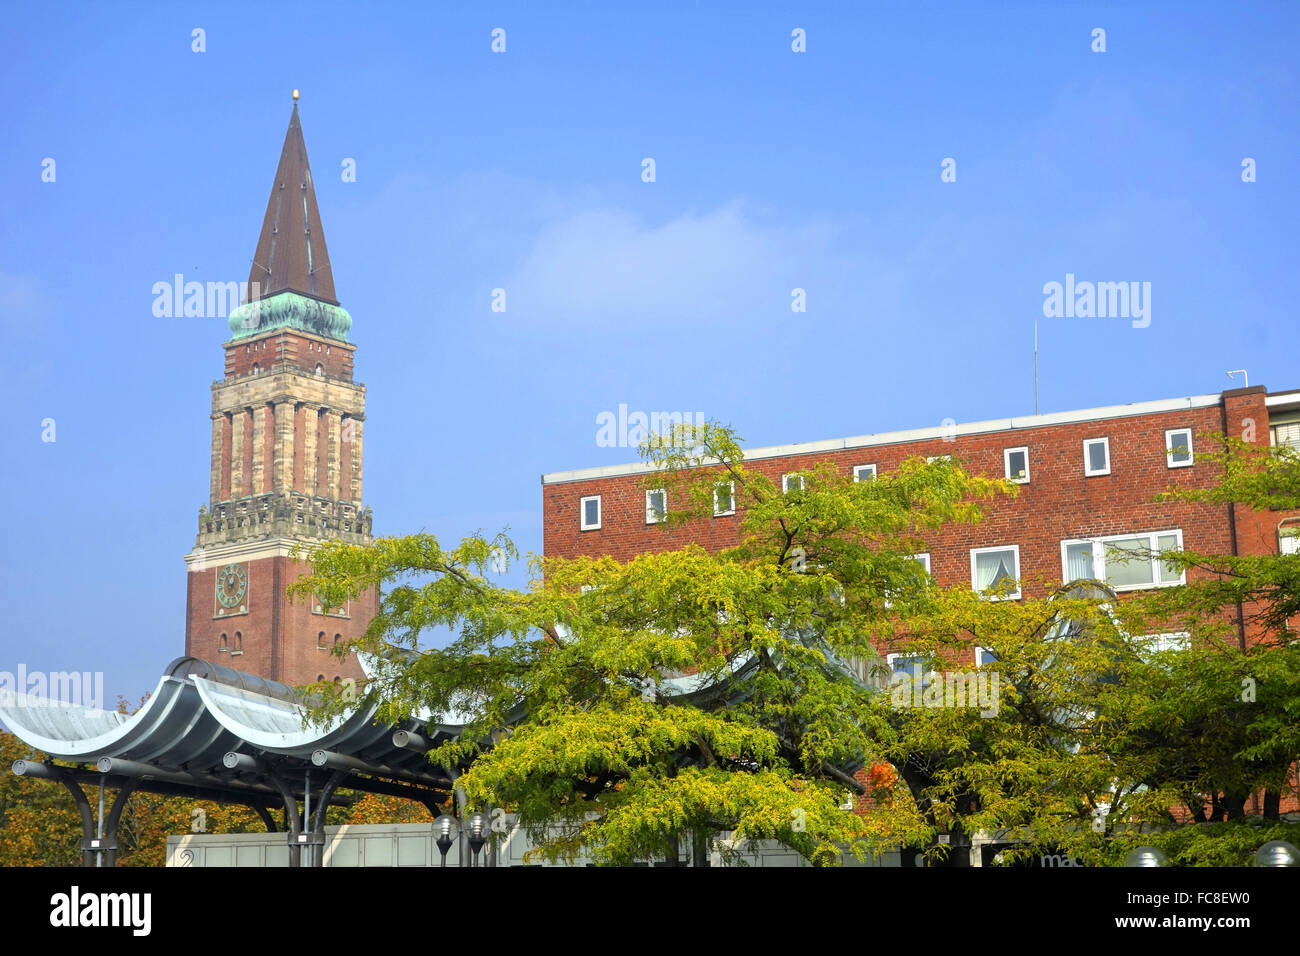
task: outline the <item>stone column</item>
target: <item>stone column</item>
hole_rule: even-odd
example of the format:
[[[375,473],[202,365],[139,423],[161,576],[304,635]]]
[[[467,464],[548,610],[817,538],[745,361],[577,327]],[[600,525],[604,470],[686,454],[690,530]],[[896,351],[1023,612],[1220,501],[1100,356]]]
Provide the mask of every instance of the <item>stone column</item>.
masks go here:
[[[244,444],[243,409],[231,412],[232,430],[229,494],[231,499],[241,497],[244,493],[243,477],[244,459]]]
[[[255,448],[257,444],[257,437],[253,428],[253,408],[245,408],[241,414],[243,424],[244,436],[243,465],[243,495],[247,496],[254,493],[255,489],[253,483],[253,457]]]
[[[263,456],[264,466],[262,479],[258,487],[259,493],[267,493],[272,490],[275,458],[275,426],[273,405],[268,402],[263,406],[262,425],[258,433],[258,439],[263,449]]]
[[[267,410],[265,405],[259,405],[252,411],[252,430],[251,479],[248,494],[260,494],[263,490],[264,475],[267,465],[265,452],[266,414]]]
[[[222,440],[220,474],[220,490],[218,500],[223,501],[231,497],[231,481],[233,470],[233,436],[234,432],[233,415],[228,412],[220,413],[222,432]]]
[[[292,488],[299,492],[305,491],[305,434],[307,409],[299,402],[295,402],[293,416],[294,440],[294,446],[292,470]]]
[[[315,488],[314,495],[322,497],[330,497],[330,490],[328,484],[329,435],[328,426],[328,410],[323,406],[318,406],[317,416],[315,420],[316,446],[316,452],[313,462],[315,478]]]
[[[317,460],[317,442],[319,427],[318,417],[319,406],[312,403],[303,403],[301,409],[303,418],[300,439],[301,437],[303,448],[302,491],[309,496],[316,494]]]
[[[223,428],[225,420],[224,414],[214,412],[211,416],[212,425],[210,483],[210,503],[214,504],[221,500],[222,486],[223,438]]]
[[[294,442],[293,403],[281,398],[273,401],[274,427],[274,445],[272,491],[280,493],[288,492],[292,486],[293,476]]]
[[[327,439],[327,452],[324,456],[327,474],[326,485],[328,490],[324,497],[337,499],[343,497],[340,482],[340,466],[341,452],[340,443],[341,417],[339,411],[329,410],[326,417]]]
[[[363,423],[362,417],[348,419],[352,430],[350,481],[349,496],[351,500],[359,505],[362,501]]]
[[[349,416],[342,416],[340,424],[339,460],[339,498],[345,500],[352,500],[353,443],[355,439],[355,432],[356,422]]]

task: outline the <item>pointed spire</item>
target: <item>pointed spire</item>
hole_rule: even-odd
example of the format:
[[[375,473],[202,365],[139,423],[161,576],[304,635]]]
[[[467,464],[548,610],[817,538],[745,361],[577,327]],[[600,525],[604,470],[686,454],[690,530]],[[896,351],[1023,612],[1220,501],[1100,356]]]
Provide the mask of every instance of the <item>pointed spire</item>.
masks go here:
[[[279,292],[292,291],[337,305],[333,278],[297,108],[298,90],[293,90],[294,104],[249,276],[250,298],[266,298]],[[257,283],[258,295],[252,296],[253,283]]]

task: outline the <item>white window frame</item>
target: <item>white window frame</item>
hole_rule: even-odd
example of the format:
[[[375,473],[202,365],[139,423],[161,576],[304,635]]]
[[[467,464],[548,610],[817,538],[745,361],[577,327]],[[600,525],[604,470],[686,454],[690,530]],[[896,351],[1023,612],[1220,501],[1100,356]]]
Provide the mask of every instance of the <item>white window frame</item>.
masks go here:
[[[976,569],[977,555],[986,553],[1010,551],[1014,554],[1015,565],[1013,575],[1017,583],[1016,590],[1005,595],[985,595],[990,600],[1019,600],[1022,596],[1019,545],[1010,545],[991,546],[970,549],[971,577],[972,589],[981,594],[985,593],[978,590]]]
[[[1108,435],[1083,440],[1083,453],[1086,477],[1107,475],[1111,474],[1111,458]],[[1104,445],[1106,452],[1106,465],[1104,469],[1094,470],[1090,466],[1089,446],[1099,442]]]
[[[989,649],[976,645],[975,650],[975,664],[977,668],[982,668],[988,664],[996,662],[998,660]]]
[[[782,489],[783,493],[788,493],[791,489],[791,479],[797,479],[798,483],[798,490],[803,490],[804,486],[804,476],[797,472],[791,472],[782,474]]]
[[[931,555],[928,551],[923,553],[916,553],[909,556],[912,560],[915,560],[921,563],[927,575],[931,575]],[[892,603],[887,596],[884,600],[884,608],[890,608]]]
[[[917,670],[915,666],[904,672],[895,671],[894,666],[895,661],[902,659],[913,662],[918,665],[922,663],[924,656],[913,653],[891,652],[886,655],[886,664],[889,670],[889,686],[893,688],[893,674],[898,673],[907,673],[909,684],[917,675]],[[935,670],[924,671],[920,673],[922,684],[923,692],[935,678],[937,674]]]
[[[1191,467],[1194,463],[1193,430],[1189,428],[1174,428],[1166,431],[1167,468],[1174,468]],[[1174,448],[1183,446],[1174,444],[1173,435],[1186,433],[1187,437],[1186,445],[1188,456],[1187,461],[1179,462],[1174,460]]]
[[[1281,523],[1278,528],[1278,545],[1280,554],[1300,554],[1300,525]]]
[[[853,466],[852,472],[854,482],[859,482],[864,480],[862,476],[864,472],[868,472],[870,479],[874,479],[877,475],[877,465],[874,463],[870,464],[864,464]]]
[[[645,492],[646,518],[646,524],[657,524],[664,520],[667,514],[666,495],[666,489],[661,488],[657,489],[650,489]],[[651,501],[651,495],[662,495],[663,508],[661,513],[652,508]]]
[[[1281,421],[1270,425],[1270,444],[1275,447],[1282,445],[1288,446],[1300,452],[1300,421]]]
[[[927,458],[927,464],[933,463],[940,460],[951,461],[953,456],[950,454],[943,454],[945,455],[929,456]]]
[[[1156,652],[1174,649],[1184,650],[1190,648],[1190,632],[1182,631],[1178,632],[1170,632],[1146,635],[1141,640],[1153,642],[1149,650]]]
[[[1004,449],[1004,473],[1006,478],[1014,483],[1026,484],[1030,483],[1029,446],[1018,446]],[[1024,453],[1025,468],[1022,477],[1013,476],[1010,463],[1011,455],[1017,452]]]
[[[921,656],[913,653],[895,652],[891,652],[886,654],[886,664],[892,674],[896,672],[894,669],[894,663],[901,658],[918,661],[921,661]]]
[[[1153,532],[1138,531],[1084,539],[1067,539],[1061,541],[1062,579],[1065,584],[1070,584],[1068,565],[1068,545],[1091,544],[1093,549],[1093,569],[1095,578],[1117,592],[1121,592],[1180,586],[1186,583],[1186,570],[1181,571],[1177,581],[1161,581],[1161,564],[1156,547],[1161,536],[1176,535],[1176,550],[1183,550],[1183,534],[1181,529],[1165,529]],[[1106,581],[1106,545],[1110,542],[1143,537],[1148,539],[1148,548],[1153,551],[1152,562],[1153,584],[1115,585]]]
[[[735,511],[734,480],[725,482],[717,482],[714,487],[713,495],[714,501],[714,517],[718,517],[734,515]],[[718,493],[719,489],[723,484],[727,484],[730,504],[730,509],[720,511]]]
[[[579,515],[580,516],[580,531],[599,530],[601,527],[602,511],[601,495],[592,495],[580,497]],[[586,520],[587,510],[587,502],[593,500],[596,502],[596,520],[594,524],[588,524]]]

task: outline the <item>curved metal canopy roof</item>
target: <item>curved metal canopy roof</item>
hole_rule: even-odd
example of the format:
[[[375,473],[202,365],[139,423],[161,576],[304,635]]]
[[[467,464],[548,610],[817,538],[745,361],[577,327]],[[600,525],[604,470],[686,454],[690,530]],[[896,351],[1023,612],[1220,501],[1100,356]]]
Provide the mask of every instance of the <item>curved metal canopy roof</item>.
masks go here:
[[[430,783],[441,778],[424,757],[425,746],[396,746],[394,732],[407,731],[407,739],[435,745],[460,734],[460,724],[441,724],[428,732],[430,714],[420,712],[398,726],[376,723],[377,702],[367,695],[360,698],[352,711],[321,724],[308,724],[301,697],[294,688],[193,658],[174,660],[140,711],[130,715],[19,695],[11,702],[0,702],[0,719],[19,739],[53,759],[87,764],[105,758],[145,763],[161,770],[176,770],[194,774],[224,773],[235,768],[227,754],[276,757],[318,766],[335,766],[327,760],[343,757],[352,770]]]
[[[457,774],[431,765],[426,751],[461,734],[463,724],[431,724],[429,712],[417,713],[397,726],[379,721],[377,695],[365,694],[346,712],[323,722],[310,723],[301,690],[186,656],[172,662],[141,709],[130,715],[22,695],[0,701],[0,719],[19,739],[48,756],[46,761],[17,760],[12,769],[16,775],[60,782],[70,790],[82,816],[82,865],[116,865],[118,824],[125,801],[135,791],[241,803],[257,811],[269,830],[276,829],[271,809],[282,804],[292,866],[300,866],[304,849],[313,865],[323,864],[325,810],[338,798],[337,789],[386,794],[423,803],[436,817],[450,794]],[[83,785],[115,788],[116,796],[106,820],[102,806],[96,825]],[[361,660],[364,671],[382,671],[382,662]]]
[[[24,742],[54,759],[81,764],[100,762],[102,772],[131,761],[137,773],[152,770],[203,776],[208,784],[218,777],[236,786],[257,781],[267,759],[285,768],[326,767],[414,784],[446,787],[448,776],[428,763],[426,750],[459,736],[469,719],[464,713],[446,713],[434,724],[430,711],[419,711],[397,725],[376,721],[380,704],[375,695],[361,695],[352,710],[321,723],[308,723],[300,690],[196,658],[182,657],[172,662],[141,709],[132,715],[21,697],[7,705],[0,700],[0,719]],[[664,695],[689,704],[714,695],[739,693],[756,662],[743,654],[721,676],[685,675],[665,678],[658,687]],[[368,677],[381,678],[392,663],[363,654],[361,664]]]
[[[86,708],[57,701],[18,696],[11,706],[0,705],[0,718],[22,741],[54,758],[78,762],[92,762],[102,757],[114,757],[175,767],[192,766],[210,767],[219,764],[225,753],[239,748],[241,742],[207,713],[192,682],[164,675],[142,708],[133,715]]]
[[[137,791],[242,803],[256,810],[271,831],[276,827],[270,809],[282,803],[292,866],[300,865],[304,849],[311,865],[323,866],[325,810],[338,798],[337,789],[369,791],[422,802],[437,817],[454,790],[459,768],[443,771],[428,760],[427,751],[461,735],[469,721],[466,714],[417,711],[397,724],[378,720],[380,694],[364,694],[349,709],[324,721],[310,722],[301,690],[195,658],[183,657],[172,662],[143,706],[132,715],[24,696],[0,701],[0,719],[19,739],[49,756],[45,763],[19,759],[12,767],[16,775],[62,782],[72,793],[82,816],[84,866],[102,857],[110,867],[116,863],[118,821],[126,798]],[[721,674],[665,675],[659,693],[684,703],[700,703],[719,695],[743,694],[756,662],[750,655],[740,655]],[[117,789],[106,823],[101,808],[98,833],[83,784]],[[398,662],[363,656],[360,661],[367,676],[381,686]],[[522,705],[506,717],[509,723],[524,716]]]

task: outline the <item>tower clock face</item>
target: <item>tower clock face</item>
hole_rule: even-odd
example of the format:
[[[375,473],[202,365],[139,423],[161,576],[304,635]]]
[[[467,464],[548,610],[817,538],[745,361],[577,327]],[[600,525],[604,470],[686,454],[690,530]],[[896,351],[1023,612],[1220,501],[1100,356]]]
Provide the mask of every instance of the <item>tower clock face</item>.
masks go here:
[[[247,590],[247,573],[245,568],[238,564],[228,564],[218,570],[216,577],[216,597],[219,604],[224,608],[230,609],[239,606],[244,600]]]

